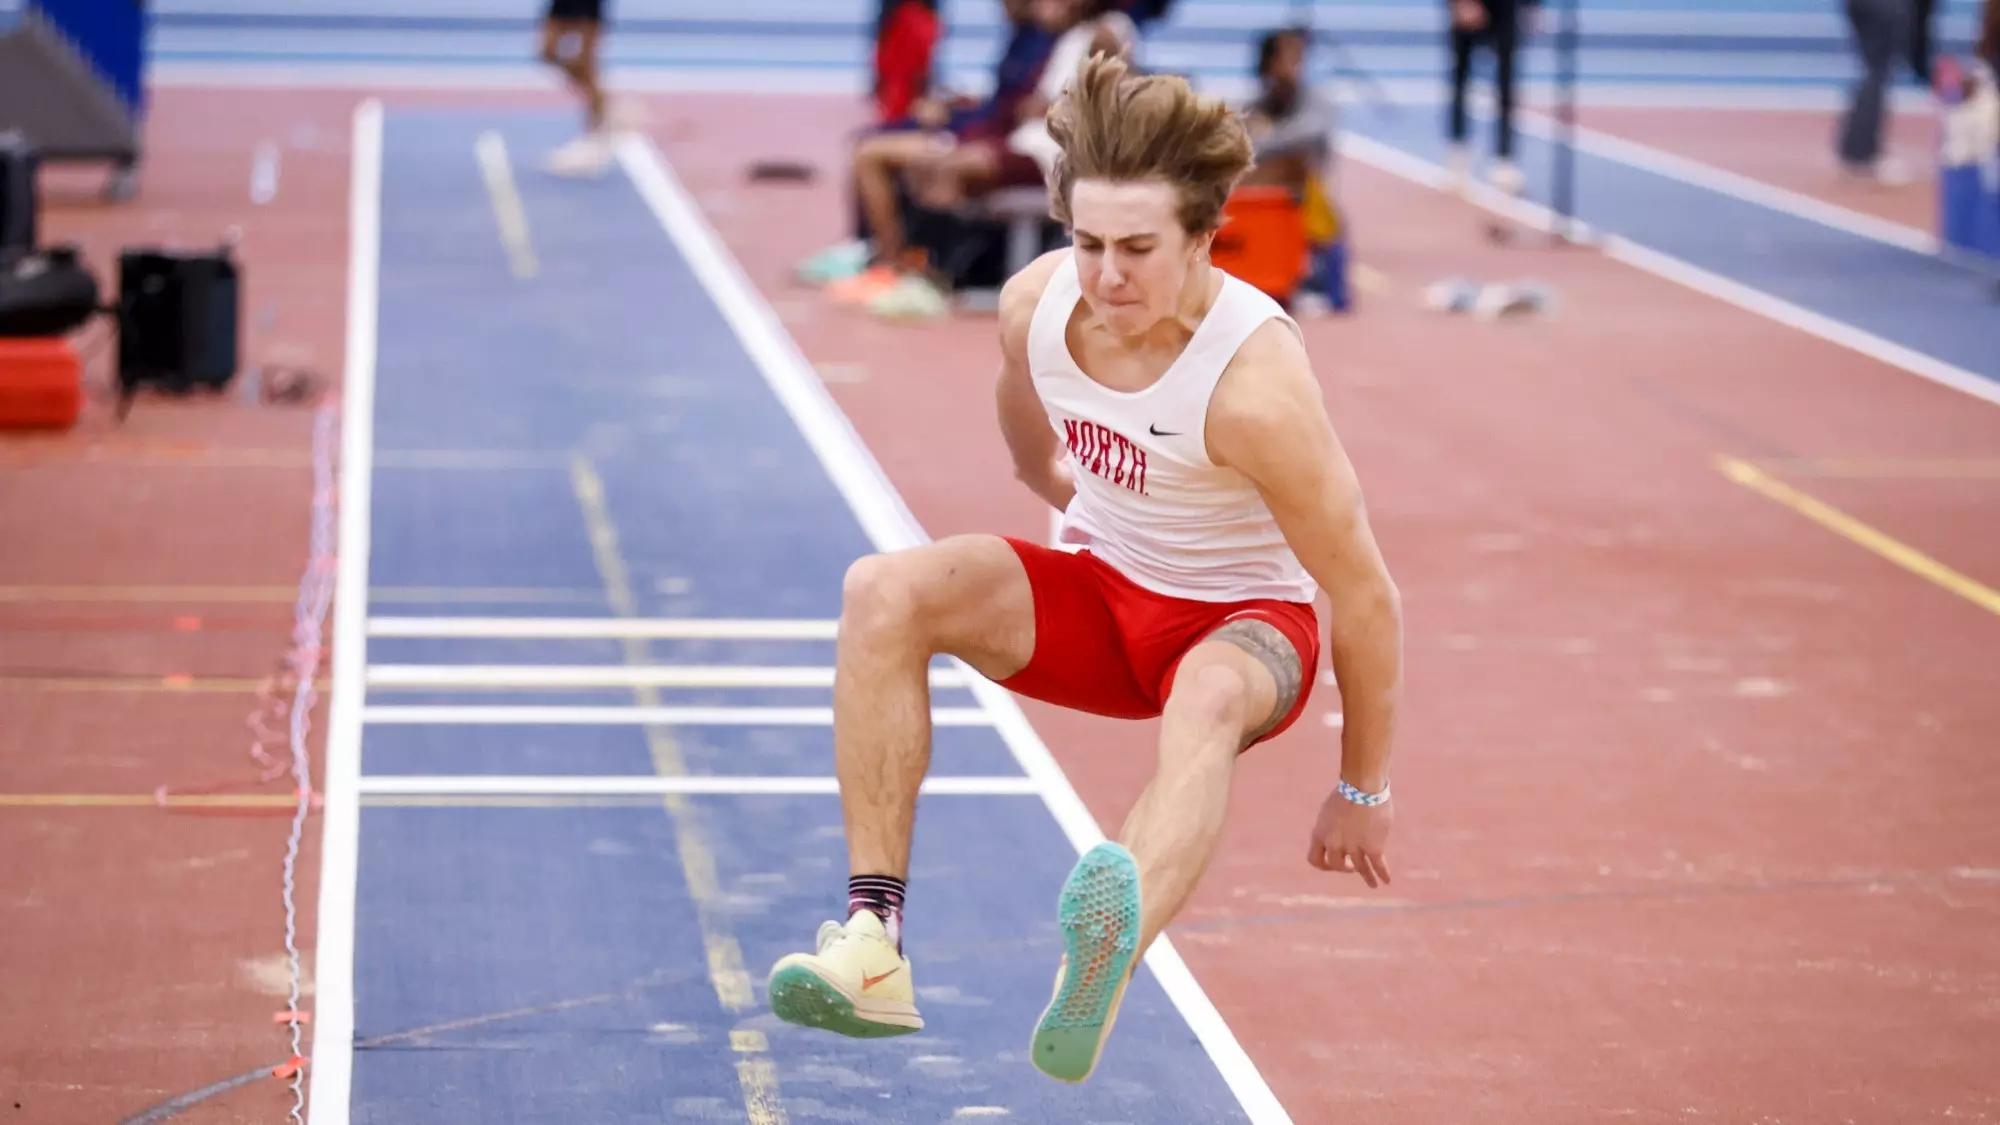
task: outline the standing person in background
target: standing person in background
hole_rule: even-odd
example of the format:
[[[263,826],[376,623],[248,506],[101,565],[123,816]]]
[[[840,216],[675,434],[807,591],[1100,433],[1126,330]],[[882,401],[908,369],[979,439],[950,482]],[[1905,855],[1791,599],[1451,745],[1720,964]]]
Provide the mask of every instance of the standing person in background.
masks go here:
[[[1864,73],[1852,89],[1848,106],[1840,120],[1836,150],[1842,166],[1849,175],[1880,184],[1898,184],[1908,181],[1907,173],[1883,152],[1892,70],[1899,60],[1909,59],[1916,0],[1845,0],[1845,12]]]
[[[1531,32],[1542,0],[1447,0],[1450,17],[1449,39],[1452,56],[1449,131],[1451,150],[1449,161],[1455,190],[1463,192],[1470,180],[1469,132],[1466,95],[1474,49],[1483,43],[1493,51],[1496,67],[1496,92],[1499,108],[1496,126],[1495,160],[1488,180],[1497,189],[1510,195],[1519,193],[1525,180],[1513,157],[1515,133],[1516,54],[1524,33]]]
[[[611,164],[612,132],[629,121],[612,122],[613,112],[601,83],[599,51],[604,23],[604,0],[549,0],[541,29],[539,59],[559,71],[584,102],[585,127],[582,135],[557,150],[545,165],[548,171],[563,175],[584,176],[602,175]],[[621,119],[630,114],[619,112]]]

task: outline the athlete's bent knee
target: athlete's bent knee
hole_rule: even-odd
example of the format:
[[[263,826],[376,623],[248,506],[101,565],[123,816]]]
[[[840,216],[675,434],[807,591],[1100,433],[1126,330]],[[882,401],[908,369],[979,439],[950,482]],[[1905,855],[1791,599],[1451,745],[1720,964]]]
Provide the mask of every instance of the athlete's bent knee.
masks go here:
[[[1183,721],[1194,725],[1204,732],[1213,732],[1236,736],[1247,734],[1251,721],[1253,687],[1241,671],[1224,663],[1204,663],[1177,676],[1172,692],[1172,705]]]
[[[906,560],[894,554],[879,554],[862,557],[851,564],[844,577],[843,590],[842,629],[860,632],[899,631],[909,629],[917,619],[918,601]]]

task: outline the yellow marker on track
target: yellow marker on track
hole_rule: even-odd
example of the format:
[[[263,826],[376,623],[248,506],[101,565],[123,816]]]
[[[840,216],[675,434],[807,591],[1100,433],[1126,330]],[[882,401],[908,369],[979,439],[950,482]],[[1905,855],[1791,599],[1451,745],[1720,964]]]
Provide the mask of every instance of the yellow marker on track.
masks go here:
[[[1743,460],[1723,456],[1717,460],[1722,473],[1730,479],[1776,501],[1879,556],[1995,614],[2000,616],[2000,593],[1827,504],[1788,485]]]

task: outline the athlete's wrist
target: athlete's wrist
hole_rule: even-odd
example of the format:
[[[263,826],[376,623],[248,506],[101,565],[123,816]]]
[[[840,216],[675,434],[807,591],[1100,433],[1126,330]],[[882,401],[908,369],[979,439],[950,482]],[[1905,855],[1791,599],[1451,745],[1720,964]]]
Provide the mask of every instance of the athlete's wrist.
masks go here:
[[[1350,777],[1344,774],[1339,781],[1336,792],[1350,803],[1365,806],[1374,806],[1388,803],[1390,796],[1390,786],[1386,777]]]

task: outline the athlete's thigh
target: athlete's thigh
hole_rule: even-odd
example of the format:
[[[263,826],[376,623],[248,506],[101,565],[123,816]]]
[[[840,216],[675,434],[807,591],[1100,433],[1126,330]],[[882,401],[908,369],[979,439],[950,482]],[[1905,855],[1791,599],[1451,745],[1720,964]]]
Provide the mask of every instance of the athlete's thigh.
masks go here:
[[[1070,708],[1120,717],[1145,717],[1159,713],[1137,684],[1124,648],[1124,635],[1100,584],[1097,562],[1026,541],[988,535],[966,535],[895,553],[863,559],[848,573],[846,614],[862,606],[887,607],[922,631],[934,650],[963,660],[981,675],[1020,694]]]
[[[1176,667],[1168,694],[1170,701],[1181,685],[1196,682],[1190,673],[1207,665],[1221,665],[1236,671],[1243,686],[1243,741],[1245,745],[1273,736],[1293,721],[1311,689],[1310,679],[1317,655],[1316,635],[1288,614],[1258,612],[1231,617],[1204,634],[1186,653]]]
[[[845,587],[846,611],[851,614],[861,605],[890,606],[921,629],[937,651],[960,658],[987,677],[998,679],[1028,664],[1035,642],[1035,604],[1026,569],[1006,539],[990,535],[965,535],[945,538],[926,545],[862,559],[849,571]]]

